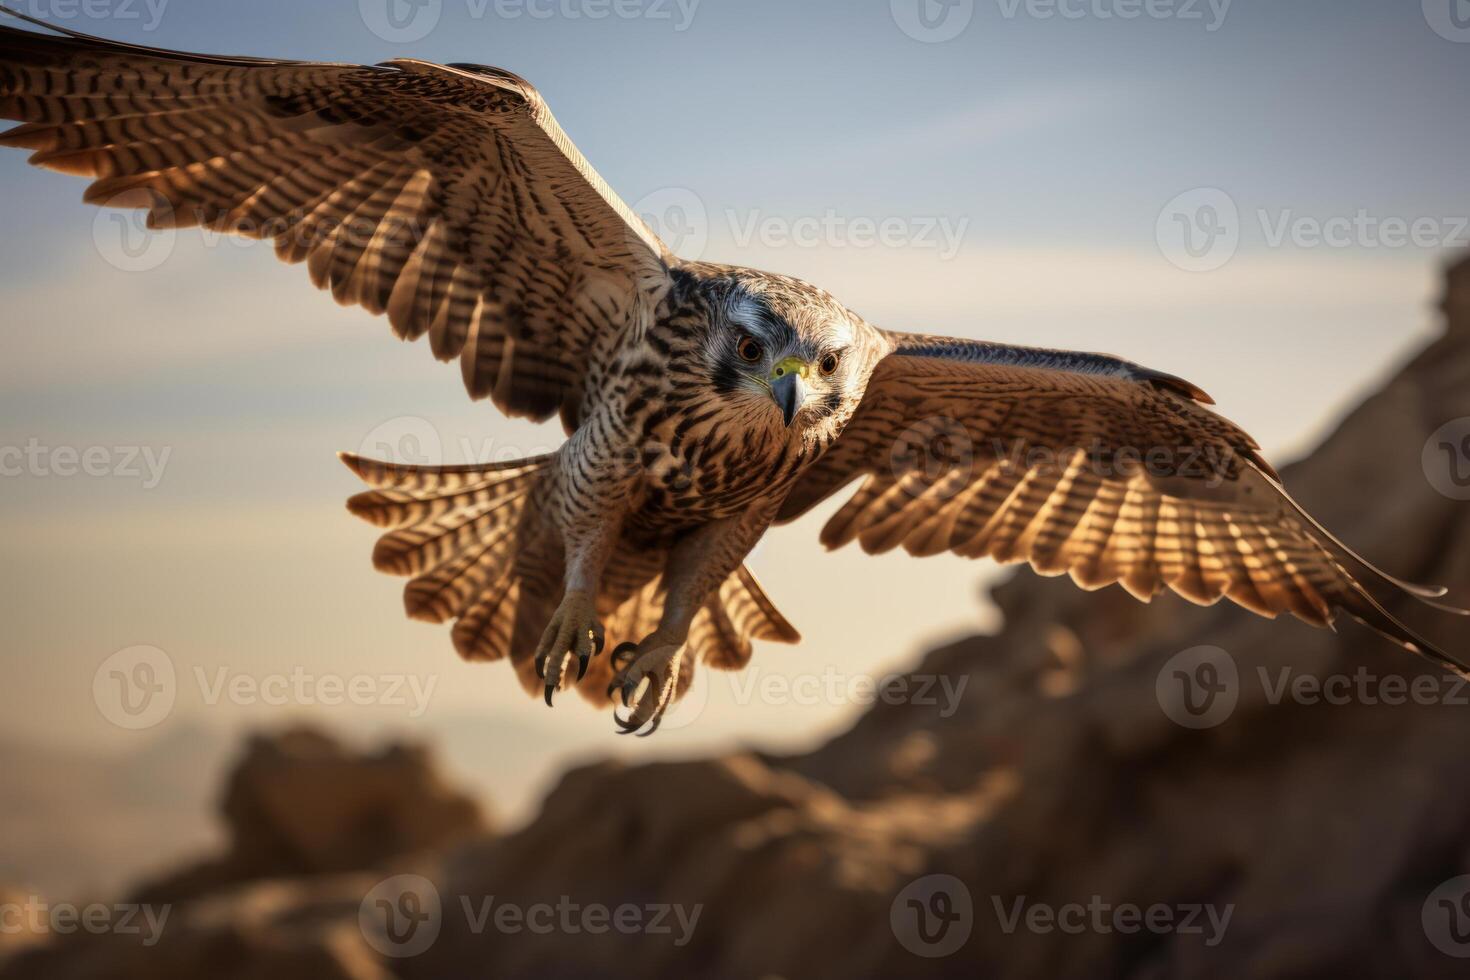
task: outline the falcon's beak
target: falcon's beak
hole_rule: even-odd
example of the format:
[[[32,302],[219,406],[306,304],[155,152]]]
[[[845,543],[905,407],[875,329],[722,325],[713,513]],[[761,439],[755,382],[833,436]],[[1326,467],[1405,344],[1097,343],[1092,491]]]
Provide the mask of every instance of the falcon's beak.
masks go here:
[[[784,424],[789,427],[798,411],[806,399],[809,391],[805,380],[810,372],[811,366],[797,357],[787,357],[776,365],[770,375],[771,396],[782,412]]]

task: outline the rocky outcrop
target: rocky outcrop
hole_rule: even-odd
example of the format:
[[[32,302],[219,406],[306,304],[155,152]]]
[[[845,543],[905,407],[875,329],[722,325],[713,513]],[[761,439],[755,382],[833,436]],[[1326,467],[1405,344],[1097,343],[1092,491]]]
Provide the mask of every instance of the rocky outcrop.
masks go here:
[[[318,729],[298,728],[275,735],[253,737],[229,778],[221,807],[230,840],[227,853],[142,888],[136,897],[139,901],[176,901],[246,881],[384,868],[397,859],[439,850],[488,829],[480,803],[445,783],[425,746],[394,744],[374,753],[356,752]]]
[[[406,977],[893,977],[1464,977],[1470,954],[1470,690],[1351,622],[1335,634],[1290,621],[1268,622],[1226,605],[1202,610],[1167,595],[1144,607],[1116,588],[1092,594],[1023,572],[995,592],[1006,628],[931,652],[907,680],[912,692],[943,682],[959,699],[883,698],[846,733],[802,757],[737,756],[631,767],[606,762],[569,772],[528,827],[508,836],[474,835],[472,807],[440,784],[421,755],[355,758],[320,735],[255,743],[232,781],[225,808],[233,840],[230,856],[142,892],[178,905],[156,948],[87,936],[16,955],[4,976]],[[1345,420],[1314,455],[1284,472],[1286,484],[1324,522],[1394,572],[1470,595],[1470,505],[1449,482],[1442,426],[1470,416],[1470,263],[1453,273],[1446,296],[1447,331]],[[1406,599],[1391,610],[1447,647],[1470,652],[1470,624]]]

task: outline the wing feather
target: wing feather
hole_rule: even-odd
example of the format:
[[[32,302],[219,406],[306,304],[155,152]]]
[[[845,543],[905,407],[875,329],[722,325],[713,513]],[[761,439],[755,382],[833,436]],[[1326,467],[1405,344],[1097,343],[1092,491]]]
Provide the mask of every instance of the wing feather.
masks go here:
[[[532,86],[506,71],[478,66],[443,66],[403,59],[372,67],[197,55],[108,42],[15,15],[63,36],[0,26],[0,116],[21,122],[0,143],[30,150],[36,166],[94,178],[85,198],[95,204],[148,208],[150,227],[201,227],[273,241],[285,262],[305,262],[312,281],[344,303],[387,314],[396,335],[411,340],[428,333],[435,357],[463,357],[462,374],[472,398],[488,397],[506,413],[542,419],[556,413],[575,425],[582,373],[597,335],[622,330],[657,304],[676,259],[610,189],[568,139]]]
[[[1444,591],[1411,585],[1377,570],[1323,529],[1291,499],[1249,435],[1203,406],[1208,396],[1186,381],[1107,356],[1010,347],[915,335],[887,334],[891,353],[879,363],[855,415],[840,438],[796,485],[777,519],[791,520],[856,477],[863,485],[825,525],[821,541],[831,548],[856,540],[870,553],[902,546],[917,556],[946,551],[1005,562],[1028,561],[1042,575],[1068,574],[1086,590],[1117,583],[1143,601],[1168,588],[1200,605],[1225,597],[1265,617],[1287,612],[1313,625],[1328,626],[1343,611],[1406,647],[1461,672],[1462,661],[1436,648],[1390,614],[1368,584],[1428,601]]]

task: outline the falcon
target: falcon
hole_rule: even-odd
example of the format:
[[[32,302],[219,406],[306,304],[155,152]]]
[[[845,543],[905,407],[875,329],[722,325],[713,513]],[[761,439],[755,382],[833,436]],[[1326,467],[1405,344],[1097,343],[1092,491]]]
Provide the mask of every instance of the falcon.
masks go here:
[[[573,686],[596,704],[621,701],[620,729],[648,734],[689,685],[697,663],[732,671],[748,664],[754,640],[799,641],[743,561],[770,525],[793,520],[856,479],[862,484],[821,531],[824,545],[1026,561],[1041,575],[1067,574],[1087,590],[1116,583],[1144,601],[1167,588],[1201,605],[1226,597],[1265,617],[1285,612],[1325,628],[1342,612],[1454,672],[1468,668],[1386,611],[1384,596],[1403,592],[1429,603],[1444,592],[1399,581],[1362,559],[1295,504],[1249,435],[1207,407],[1213,402],[1193,384],[1120,358],[880,330],[820,288],[784,275],[677,258],[610,189],[571,143],[531,84],[500,68],[399,59],[371,66],[196,55],[109,42],[57,28],[51,35],[0,25],[0,116],[19,121],[0,142],[32,151],[31,163],[93,179],[85,199],[105,206],[147,208],[151,228],[197,226],[266,239],[338,301],[386,315],[394,333],[458,364],[467,392],[513,416],[561,420],[568,436],[556,452],[506,463],[420,466],[342,455],[370,489],[348,500],[351,512],[384,529],[372,556],[377,569],[407,577],[405,608],[413,619],[451,622],[454,647],[469,660],[509,660],[525,688],[546,698]]]

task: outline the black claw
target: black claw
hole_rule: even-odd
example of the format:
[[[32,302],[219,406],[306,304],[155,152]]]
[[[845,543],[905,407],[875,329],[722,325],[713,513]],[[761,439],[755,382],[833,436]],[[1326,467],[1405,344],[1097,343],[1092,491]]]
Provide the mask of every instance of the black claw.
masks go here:
[[[583,653],[578,655],[578,668],[577,681],[580,682],[583,678],[587,670],[591,655]]]
[[[600,655],[603,651],[605,644],[605,631],[603,627],[600,623],[594,623],[593,629],[594,651],[594,655]]]
[[[556,683],[553,681],[547,681],[545,688],[545,702],[548,707],[553,706],[553,696],[556,689]]]
[[[636,658],[637,650],[637,644],[632,642],[624,642],[615,647],[611,655],[612,666],[615,672],[621,671]]]

